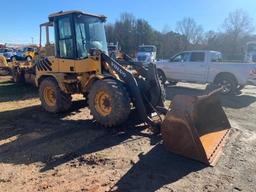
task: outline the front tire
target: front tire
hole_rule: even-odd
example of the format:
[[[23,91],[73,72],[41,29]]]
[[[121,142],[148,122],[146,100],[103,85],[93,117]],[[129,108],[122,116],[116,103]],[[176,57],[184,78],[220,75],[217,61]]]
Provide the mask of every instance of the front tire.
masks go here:
[[[121,124],[127,120],[130,113],[131,108],[130,103],[131,102],[130,97],[124,85],[116,80],[110,79],[105,79],[103,80],[98,80],[93,84],[88,96],[89,100],[88,99],[89,106],[91,113],[96,121],[100,124],[106,127],[111,127],[116,126]]]
[[[158,70],[158,76],[161,83],[161,84],[165,85],[165,84],[167,81],[166,77],[163,71],[162,70]]]
[[[64,93],[59,87],[56,81],[52,78],[45,78],[41,83],[39,87],[39,94],[42,106],[45,110],[49,112],[54,113],[64,112],[69,110],[72,104],[71,100],[71,95],[69,94]]]

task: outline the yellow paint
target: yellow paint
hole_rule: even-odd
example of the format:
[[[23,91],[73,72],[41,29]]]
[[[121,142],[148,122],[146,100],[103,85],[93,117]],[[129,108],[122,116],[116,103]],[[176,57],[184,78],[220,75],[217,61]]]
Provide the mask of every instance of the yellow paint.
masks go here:
[[[56,105],[56,97],[55,92],[53,88],[49,86],[48,86],[44,88],[43,92],[43,96],[45,101],[48,106],[52,106],[52,107]]]

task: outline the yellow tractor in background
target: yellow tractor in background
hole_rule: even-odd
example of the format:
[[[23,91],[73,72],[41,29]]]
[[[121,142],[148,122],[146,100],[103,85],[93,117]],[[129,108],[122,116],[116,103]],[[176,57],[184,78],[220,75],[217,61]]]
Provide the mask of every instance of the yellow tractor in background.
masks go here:
[[[24,56],[26,61],[30,61],[35,58],[36,54],[38,51],[36,47],[25,47],[23,48]]]
[[[0,76],[5,76],[10,74],[11,70],[10,66],[9,66],[7,61],[5,57],[4,56],[0,56]]]
[[[169,150],[176,153],[211,165],[215,164],[231,127],[217,97],[218,91],[211,93],[210,95],[198,97],[188,96],[176,96],[167,110],[164,105],[165,94],[162,86],[159,82],[155,64],[151,63],[146,67],[126,56],[121,64],[116,60],[108,56],[107,43],[105,34],[104,23],[107,17],[103,16],[90,14],[79,11],[63,11],[49,15],[49,21],[40,25],[40,50],[39,54],[33,61],[33,65],[24,71],[25,79],[29,78],[34,79],[35,83],[39,88],[39,93],[42,106],[47,112],[56,113],[67,111],[72,106],[71,95],[77,93],[81,93],[88,99],[88,103],[91,113],[96,121],[104,127],[110,127],[117,126],[125,122],[128,118],[132,109],[136,110],[138,115],[141,120],[152,128],[161,129],[163,140]],[[50,29],[54,29],[55,44],[51,44],[49,39],[50,37],[49,33]],[[46,42],[45,47],[42,47],[42,32],[44,29],[46,33]]]

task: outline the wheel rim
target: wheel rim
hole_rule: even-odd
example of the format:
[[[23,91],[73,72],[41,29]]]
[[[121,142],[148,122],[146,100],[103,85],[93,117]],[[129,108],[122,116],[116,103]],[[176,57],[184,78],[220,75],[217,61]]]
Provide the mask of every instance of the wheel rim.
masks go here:
[[[224,80],[218,85],[222,87],[222,92],[225,94],[231,92],[232,86],[230,82],[226,80]]]
[[[102,116],[106,116],[109,115],[112,111],[111,102],[111,98],[109,94],[104,91],[100,91],[96,94],[95,101],[95,105],[97,112],[101,114]]]
[[[27,57],[27,61],[31,61],[32,60],[31,57]]]
[[[56,96],[55,92],[53,88],[48,86],[47,88],[46,86],[43,92],[44,99],[47,105],[50,106],[55,106],[56,102]]]

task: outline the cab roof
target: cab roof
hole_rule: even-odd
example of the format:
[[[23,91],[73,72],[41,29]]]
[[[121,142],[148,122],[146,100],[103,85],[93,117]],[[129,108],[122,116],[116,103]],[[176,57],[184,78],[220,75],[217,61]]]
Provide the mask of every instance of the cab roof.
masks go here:
[[[57,17],[66,15],[71,14],[80,14],[93,17],[96,17],[103,20],[106,20],[107,17],[103,15],[96,15],[88,13],[83,12],[81,11],[75,10],[72,10],[68,11],[62,11],[50,14],[48,17],[50,22],[54,21],[54,18]]]

